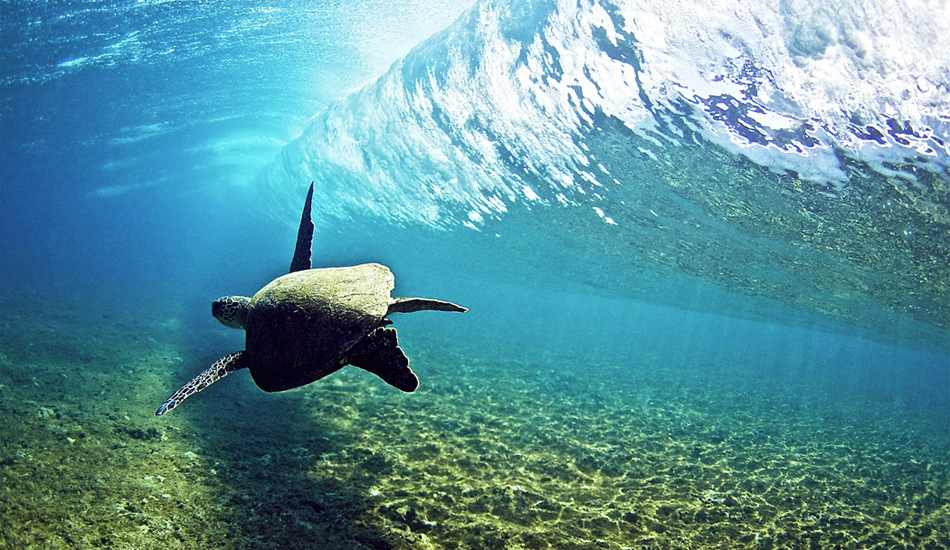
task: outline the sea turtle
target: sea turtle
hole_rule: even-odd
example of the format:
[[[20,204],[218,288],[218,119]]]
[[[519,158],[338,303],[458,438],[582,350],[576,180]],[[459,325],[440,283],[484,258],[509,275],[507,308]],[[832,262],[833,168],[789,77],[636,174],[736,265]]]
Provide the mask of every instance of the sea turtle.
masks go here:
[[[175,408],[186,398],[236,370],[248,368],[255,383],[264,391],[275,392],[302,386],[322,378],[347,365],[353,365],[375,374],[391,385],[405,392],[413,392],[420,384],[398,342],[395,329],[388,327],[390,313],[429,310],[464,312],[466,308],[444,301],[422,298],[393,298],[389,295],[394,287],[394,276],[386,266],[375,263],[347,267],[311,269],[311,245],[314,227],[311,218],[313,183],[311,183],[301,219],[295,252],[289,273],[274,280],[250,298],[237,296],[223,297],[212,303],[212,315],[224,325],[245,330],[245,350],[232,353],[220,359],[168,398],[155,413],[161,415]]]

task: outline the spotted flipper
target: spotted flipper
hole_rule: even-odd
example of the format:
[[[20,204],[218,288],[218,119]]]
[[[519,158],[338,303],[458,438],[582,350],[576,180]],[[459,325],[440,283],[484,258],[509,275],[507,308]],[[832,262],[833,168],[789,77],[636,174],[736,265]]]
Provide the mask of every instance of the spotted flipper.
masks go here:
[[[244,351],[238,351],[225,356],[218,360],[210,367],[182,387],[166,400],[156,412],[156,416],[162,415],[175,408],[188,397],[208,387],[213,383],[234,371],[247,367],[243,360]]]
[[[305,203],[301,218],[294,255],[292,261],[289,272],[293,272],[311,269],[311,249],[314,226],[311,215],[311,206],[314,187],[314,183],[311,182]]]

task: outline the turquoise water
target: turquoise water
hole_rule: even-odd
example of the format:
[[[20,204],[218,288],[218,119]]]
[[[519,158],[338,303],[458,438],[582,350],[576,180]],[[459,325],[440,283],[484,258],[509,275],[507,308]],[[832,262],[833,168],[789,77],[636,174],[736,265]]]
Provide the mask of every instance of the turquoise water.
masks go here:
[[[0,546],[26,548],[950,548],[950,346],[946,258],[950,257],[948,19],[944,3],[905,5],[854,1],[735,5],[724,2],[363,2],[359,3],[5,2],[0,6],[0,443]],[[223,295],[250,295],[287,270],[306,186],[314,180],[314,268],[382,262],[396,274],[396,296],[428,296],[463,304],[469,312],[394,314],[390,317],[422,386],[407,395],[351,367],[301,388],[269,395],[259,390],[245,371],[237,371],[160,418],[153,413],[165,398],[215,360],[244,346],[243,332],[223,327],[208,314],[211,301]]]

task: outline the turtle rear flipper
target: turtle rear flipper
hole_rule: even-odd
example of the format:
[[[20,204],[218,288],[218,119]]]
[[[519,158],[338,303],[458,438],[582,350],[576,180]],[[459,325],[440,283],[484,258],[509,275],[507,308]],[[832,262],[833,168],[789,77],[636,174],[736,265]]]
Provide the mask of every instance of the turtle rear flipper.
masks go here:
[[[466,312],[467,308],[458,305],[450,302],[434,299],[413,297],[415,298],[392,298],[389,305],[387,314],[396,312],[403,313],[407,313],[426,310],[437,311]]]
[[[367,336],[350,350],[346,358],[347,363],[377,375],[387,383],[405,392],[412,392],[418,388],[419,384],[418,378],[409,366],[409,361],[402,349],[398,346],[396,330],[391,328],[379,327]]]
[[[166,400],[156,412],[156,416],[162,415],[175,408],[188,397],[204,389],[233,371],[248,367],[244,360],[244,351],[238,351],[225,356],[217,361],[209,368],[194,378],[182,387]]]

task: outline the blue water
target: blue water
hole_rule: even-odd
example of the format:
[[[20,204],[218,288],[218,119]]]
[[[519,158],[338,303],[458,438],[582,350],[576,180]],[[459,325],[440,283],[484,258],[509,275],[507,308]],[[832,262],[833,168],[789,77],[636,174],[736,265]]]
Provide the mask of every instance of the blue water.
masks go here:
[[[407,348],[451,351],[481,361],[521,361],[527,371],[570,356],[558,369],[578,377],[586,357],[626,383],[625,365],[660,364],[664,379],[701,387],[769,388],[820,407],[854,404],[890,417],[936,425],[936,449],[950,441],[950,79],[950,13],[945,2],[885,3],[856,0],[768,3],[535,1],[241,2],[226,5],[169,1],[14,2],[0,4],[0,291],[8,299],[3,355],[39,369],[50,362],[13,335],[33,296],[39,324],[57,299],[82,328],[85,307],[174,318],[177,332],[149,334],[194,350],[154,391],[166,396],[210,359],[241,348],[239,333],[223,333],[207,313],[211,300],[225,294],[249,295],[287,269],[306,186],[314,180],[315,268],[379,261],[396,273],[396,294],[439,297],[471,308],[465,315],[419,314],[394,318]],[[215,387],[193,399],[225,401]],[[158,403],[144,400],[133,408],[150,415]]]

